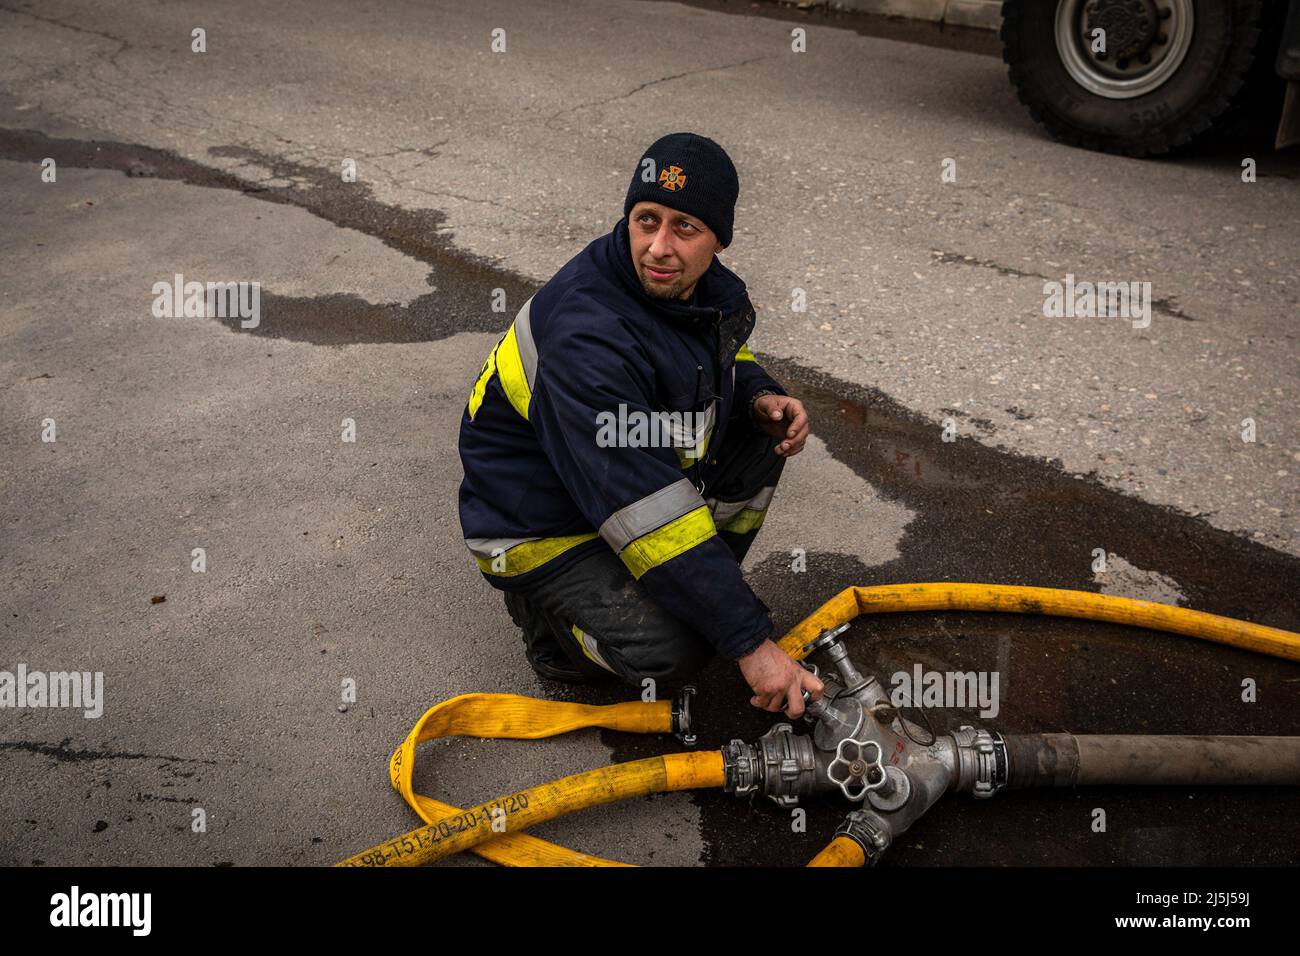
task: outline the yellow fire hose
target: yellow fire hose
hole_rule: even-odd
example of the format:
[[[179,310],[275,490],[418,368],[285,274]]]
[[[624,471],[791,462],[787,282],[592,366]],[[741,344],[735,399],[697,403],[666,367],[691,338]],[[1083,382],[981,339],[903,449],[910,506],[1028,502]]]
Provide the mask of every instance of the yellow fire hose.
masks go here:
[[[539,700],[516,695],[479,693],[459,696],[430,707],[390,758],[389,772],[392,785],[427,824],[433,824],[461,813],[460,809],[414,792],[412,781],[416,745],[428,740],[450,736],[470,736],[484,738],[539,739],[593,726],[636,733],[667,733],[672,731],[671,701],[631,702],[600,706]],[[517,866],[621,866],[625,864],[577,852],[525,834],[508,833],[473,849],[475,853],[498,864]]]
[[[866,858],[862,848],[856,841],[845,836],[837,836],[830,844],[808,863],[808,867],[861,867],[865,865]]]
[[[721,787],[724,782],[723,756],[719,750],[665,755],[617,764],[566,777],[484,803],[398,837],[342,862],[341,866],[414,866],[429,863],[452,854],[477,847],[510,829],[519,830],[583,809],[658,792],[669,792],[704,787]]]
[[[517,831],[572,812],[644,794],[724,785],[721,752],[673,754],[599,768],[507,795],[465,811],[414,792],[412,782],[415,747],[424,741],[447,736],[536,739],[591,726],[640,733],[672,732],[671,702],[635,702],[601,706],[546,701],[507,694],[467,694],[430,707],[390,759],[390,782],[427,825],[342,861],[341,866],[406,866],[431,862],[457,852],[470,851],[500,864],[518,866],[620,866],[624,864],[575,851]],[[956,610],[1043,614],[1120,623],[1194,637],[1300,662],[1300,634],[1155,602],[1063,589],[963,583],[925,583],[847,588],[793,628],[778,643],[795,661],[805,657],[803,647],[823,631],[867,613]],[[839,836],[811,861],[810,866],[861,866],[864,860],[860,846]]]
[[[1300,634],[1212,614],[1159,603],[1076,590],[969,583],[920,583],[846,588],[794,628],[778,643],[794,660],[805,657],[803,647],[824,630],[854,619],[860,614],[918,611],[953,610],[1038,614],[1088,619],[1142,627],[1207,640],[1300,662]]]

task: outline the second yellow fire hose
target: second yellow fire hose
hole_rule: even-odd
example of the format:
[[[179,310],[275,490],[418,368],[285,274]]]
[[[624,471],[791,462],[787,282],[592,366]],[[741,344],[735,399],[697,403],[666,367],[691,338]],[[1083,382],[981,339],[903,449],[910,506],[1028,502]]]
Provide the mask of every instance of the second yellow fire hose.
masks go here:
[[[488,738],[539,739],[593,726],[636,733],[669,733],[672,729],[671,703],[667,701],[645,702],[637,701],[605,706],[597,706],[539,700],[510,694],[467,694],[439,703],[425,713],[389,760],[390,783],[428,825],[462,813],[460,809],[414,792],[412,781],[416,746],[428,740],[450,736],[468,736]],[[473,849],[477,854],[505,866],[620,866],[624,864],[575,851],[525,834],[508,833]]]
[[[1165,604],[1077,590],[1002,585],[942,582],[846,588],[798,625],[779,641],[782,648],[796,660],[804,658],[803,647],[825,629],[852,620],[860,614],[953,610],[1035,614],[1088,619],[1142,627],[1214,642],[1300,662],[1300,635],[1280,629]]]
[[[471,849],[510,831],[517,831],[583,809],[643,795],[705,787],[721,787],[724,782],[723,756],[719,751],[671,754],[611,765],[529,788],[445,817],[341,862],[342,866],[414,866],[429,863],[458,852]]]
[[[342,861],[342,866],[401,866],[422,864],[467,850],[507,866],[616,866],[624,864],[581,853],[522,833],[523,829],[579,810],[645,794],[724,785],[722,757],[718,751],[666,755],[599,768],[497,798],[465,811],[414,792],[412,782],[415,748],[422,741],[448,736],[537,739],[591,726],[641,733],[672,732],[671,702],[636,702],[599,706],[537,700],[509,694],[467,694],[430,707],[389,761],[391,783],[427,825]],[[804,647],[822,632],[866,613],[955,610],[1042,614],[1114,622],[1198,638],[1300,662],[1300,634],[1165,604],[1074,590],[966,583],[925,583],[846,588],[785,635],[779,644],[795,661],[805,657]],[[809,864],[815,866],[861,866],[863,852],[851,839],[837,838]]]

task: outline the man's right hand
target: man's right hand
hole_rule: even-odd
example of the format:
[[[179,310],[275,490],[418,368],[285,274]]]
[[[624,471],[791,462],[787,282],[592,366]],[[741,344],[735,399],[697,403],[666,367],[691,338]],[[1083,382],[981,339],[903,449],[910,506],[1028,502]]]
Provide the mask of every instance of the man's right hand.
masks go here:
[[[742,673],[755,695],[750,701],[752,705],[770,712],[784,711],[790,718],[797,718],[804,713],[802,690],[806,688],[810,692],[812,701],[820,699],[824,685],[819,679],[792,659],[771,640],[767,640],[738,661]]]

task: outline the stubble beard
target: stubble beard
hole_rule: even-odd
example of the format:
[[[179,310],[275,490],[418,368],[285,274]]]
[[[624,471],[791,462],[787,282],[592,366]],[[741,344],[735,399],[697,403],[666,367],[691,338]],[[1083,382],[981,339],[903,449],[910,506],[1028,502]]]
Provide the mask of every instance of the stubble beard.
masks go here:
[[[680,276],[666,287],[663,283],[656,283],[649,279],[643,271],[640,277],[643,287],[647,294],[654,298],[667,299],[675,299],[680,298],[687,287],[684,277]]]

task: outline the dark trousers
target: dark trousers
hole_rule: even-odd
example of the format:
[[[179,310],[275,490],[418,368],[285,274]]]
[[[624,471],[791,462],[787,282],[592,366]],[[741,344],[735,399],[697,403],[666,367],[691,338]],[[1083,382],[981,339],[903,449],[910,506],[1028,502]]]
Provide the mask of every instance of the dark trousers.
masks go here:
[[[686,622],[672,616],[655,603],[614,552],[606,547],[524,591],[502,593],[513,620],[523,631],[530,659],[580,672],[587,680],[618,679],[640,686],[644,679],[669,680],[688,677],[698,671],[714,654],[713,647]],[[764,500],[776,486],[786,461],[772,451],[778,440],[758,431],[746,417],[730,420],[722,446],[709,454],[717,460],[704,493],[717,517],[737,510],[737,504]],[[740,564],[760,529],[756,526],[742,532],[720,530],[726,519],[717,520],[720,536]]]

